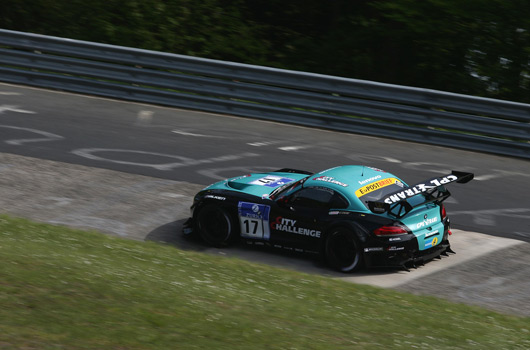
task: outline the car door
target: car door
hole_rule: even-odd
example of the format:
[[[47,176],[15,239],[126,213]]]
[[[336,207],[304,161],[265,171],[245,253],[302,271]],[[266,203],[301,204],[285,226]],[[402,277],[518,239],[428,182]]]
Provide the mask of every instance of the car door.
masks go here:
[[[322,232],[330,220],[329,211],[333,209],[347,208],[348,203],[342,195],[335,191],[325,187],[312,186],[310,187],[304,187],[295,192],[277,200],[277,204],[271,213],[271,240],[277,242],[283,245],[287,245],[307,250],[314,250],[319,248],[323,237]]]

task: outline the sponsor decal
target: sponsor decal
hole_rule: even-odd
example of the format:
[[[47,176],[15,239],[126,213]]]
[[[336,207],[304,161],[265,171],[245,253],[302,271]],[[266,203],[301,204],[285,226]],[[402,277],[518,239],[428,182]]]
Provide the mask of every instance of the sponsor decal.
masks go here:
[[[223,201],[227,199],[226,198],[221,196],[211,195],[207,195],[203,198],[212,199]]]
[[[401,238],[400,237],[396,237],[394,238],[389,238],[389,242],[396,241],[401,241]]]
[[[377,181],[362,187],[358,189],[355,193],[357,197],[361,197],[369,193],[385,187],[396,183],[400,181],[395,178],[389,178],[378,181]]]
[[[271,221],[270,227],[275,230],[280,231],[286,232],[317,238],[321,238],[321,231],[300,227],[296,225],[296,220],[281,217],[277,217],[272,223]]]
[[[332,215],[347,215],[351,213],[347,211],[346,211],[331,211],[327,214]]]
[[[388,251],[400,251],[405,249],[406,248],[402,247],[390,246],[392,247],[388,247],[387,250]]]
[[[454,175],[448,175],[442,178],[436,178],[431,180],[427,182],[418,184],[413,187],[405,189],[405,190],[395,193],[384,199],[384,202],[388,204],[393,204],[405,199],[409,198],[422,193],[433,189],[439,187],[443,185],[457,180],[459,178]]]
[[[313,180],[326,182],[338,185],[344,187],[348,187],[348,184],[345,184],[339,181],[334,179],[333,177],[325,176],[321,176],[313,178]]]
[[[420,229],[421,228],[430,226],[432,224],[437,222],[438,220],[438,218],[436,217],[432,218],[428,218],[423,220],[423,221],[416,224],[416,229]]]
[[[438,239],[439,238],[435,237],[430,240],[426,241],[425,242],[424,248],[428,248],[436,246],[438,243]]]
[[[368,248],[364,248],[364,252],[376,252],[383,251],[383,248],[381,247],[366,247]]]
[[[269,240],[270,238],[269,220],[270,206],[255,203],[245,202],[238,202],[238,214],[240,222],[241,236],[247,238],[262,239]]]
[[[425,234],[425,238],[428,238],[439,234],[439,231],[435,230],[437,231],[428,232],[430,233]]]
[[[279,176],[270,175],[250,182],[250,184],[271,187],[276,187],[284,185],[293,181],[294,181],[294,179],[281,177]]]
[[[362,181],[358,181],[358,183],[362,185],[376,180],[382,177],[380,176],[382,175],[379,175],[372,177]]]

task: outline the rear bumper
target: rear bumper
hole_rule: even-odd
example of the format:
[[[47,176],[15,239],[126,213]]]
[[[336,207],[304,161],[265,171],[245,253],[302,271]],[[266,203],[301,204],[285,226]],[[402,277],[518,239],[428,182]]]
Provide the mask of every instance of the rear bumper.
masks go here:
[[[389,243],[383,243],[379,242],[379,246],[372,248],[365,248],[364,253],[365,262],[367,267],[399,267],[401,268],[414,267],[418,265],[422,265],[426,262],[452,251],[448,240],[449,224],[446,223],[442,240],[439,244],[431,248],[424,250],[420,250],[418,244],[418,240],[413,236],[397,244]]]
[[[419,265],[422,265],[426,262],[448,252],[452,252],[448,241],[443,241],[443,242],[434,247],[427,250],[419,251],[420,250],[398,251],[389,251],[373,252],[369,254],[365,253],[365,260],[367,267],[399,267],[403,268],[412,267]]]

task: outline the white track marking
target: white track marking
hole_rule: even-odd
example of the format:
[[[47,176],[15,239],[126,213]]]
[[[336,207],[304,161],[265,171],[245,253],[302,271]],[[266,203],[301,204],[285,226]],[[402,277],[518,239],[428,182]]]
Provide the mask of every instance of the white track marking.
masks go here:
[[[453,170],[451,165],[442,163],[422,162],[407,162],[394,158],[376,155],[364,154],[351,154],[345,156],[348,158],[357,161],[362,162],[366,161],[367,162],[381,161],[400,164],[400,166],[406,169],[420,171],[425,171],[435,173],[449,172]],[[530,173],[510,171],[499,169],[491,169],[490,173],[481,175],[476,175],[474,178],[475,181],[486,181],[499,178],[504,178],[512,176],[517,176],[530,177]],[[459,169],[457,170],[474,172],[475,168],[469,168],[465,169]]]
[[[398,159],[390,157],[377,155],[361,154],[347,154],[346,157],[362,164],[363,163],[365,162],[369,164],[373,163],[375,161],[381,161],[391,163],[402,163],[402,161]]]
[[[501,170],[499,169],[492,169],[493,173],[477,176],[473,179],[476,180],[481,181],[485,181],[497,178],[504,178],[510,176],[517,176],[530,177],[530,173],[517,172]]]
[[[20,139],[7,140],[5,141],[7,144],[16,145],[20,145],[24,143],[37,142],[54,141],[58,140],[63,139],[63,137],[55,134],[40,130],[13,126],[4,125],[0,125],[1,128],[6,128],[26,131],[38,134],[45,137],[43,138]]]
[[[164,193],[160,193],[160,196],[168,198],[180,198],[187,197],[184,195],[175,193],[167,192],[162,192]]]
[[[13,112],[29,114],[36,114],[36,112],[27,110],[20,109],[18,106],[10,105],[0,105],[0,114],[2,114],[4,112]]]
[[[516,218],[521,219],[526,219],[530,220],[530,208],[512,208],[508,209],[491,209],[485,210],[455,211],[451,211],[451,216],[464,215],[468,216],[472,218],[474,223],[481,225],[493,226],[497,225],[496,224],[495,216],[500,216]]]
[[[172,133],[178,134],[184,136],[198,137],[211,138],[222,138],[224,137],[218,136],[208,135],[192,133],[183,131],[181,130],[172,130]]]
[[[9,96],[18,96],[23,94],[16,92],[15,92],[0,92],[0,95]]]
[[[262,142],[257,142],[247,143],[247,145],[255,147],[259,147],[268,146],[280,143],[282,141],[264,141]]]
[[[136,125],[140,125],[145,126],[151,124],[151,123],[153,119],[154,112],[152,111],[146,110],[142,110],[138,112],[137,116]]]
[[[189,158],[176,155],[166,154],[161,153],[140,151],[136,150],[118,149],[88,148],[80,149],[74,150],[70,153],[89,159],[120,164],[129,165],[148,167],[154,168],[158,170],[167,171],[181,167],[220,162],[236,160],[249,157],[255,157],[260,155],[253,153],[247,153],[228,155],[199,160]],[[94,154],[99,152],[116,153],[132,153],[166,158],[179,160],[178,162],[155,164],[144,163],[125,161],[117,159],[107,158],[100,156]]]
[[[308,145],[304,146],[302,145],[300,146],[290,146],[280,147],[277,149],[284,151],[296,151],[309,148],[313,147]]]

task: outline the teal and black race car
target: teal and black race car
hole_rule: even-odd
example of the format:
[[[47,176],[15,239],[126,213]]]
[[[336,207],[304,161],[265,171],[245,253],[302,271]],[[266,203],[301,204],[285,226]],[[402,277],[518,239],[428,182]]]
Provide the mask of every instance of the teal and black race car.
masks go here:
[[[186,235],[198,234],[207,245],[222,246],[239,239],[254,243],[293,251],[317,253],[323,255],[332,267],[343,272],[354,271],[363,266],[388,266],[407,267],[416,265],[452,251],[448,239],[451,233],[449,220],[442,202],[451,195],[444,185],[454,182],[465,183],[473,179],[473,174],[454,171],[450,174],[430,179],[412,186],[390,173],[371,167],[356,165],[345,165],[314,173],[290,169],[283,169],[268,173],[252,174],[231,178],[208,186],[196,195],[192,207],[192,215],[183,228]]]

